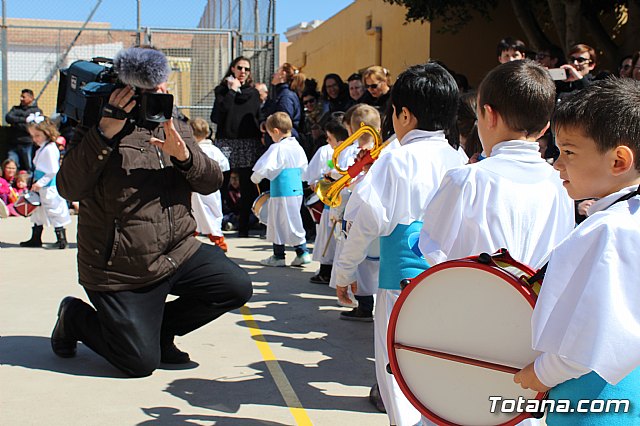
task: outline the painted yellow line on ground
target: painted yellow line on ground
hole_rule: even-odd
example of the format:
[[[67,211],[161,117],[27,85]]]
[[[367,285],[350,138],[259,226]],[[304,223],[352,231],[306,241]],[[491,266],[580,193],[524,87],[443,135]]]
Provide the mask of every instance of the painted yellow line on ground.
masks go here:
[[[307,414],[295,392],[274,355],[252,315],[250,310],[247,306],[243,306],[240,311],[260,352],[277,387],[294,418],[297,425],[304,426],[312,426],[313,424]]]

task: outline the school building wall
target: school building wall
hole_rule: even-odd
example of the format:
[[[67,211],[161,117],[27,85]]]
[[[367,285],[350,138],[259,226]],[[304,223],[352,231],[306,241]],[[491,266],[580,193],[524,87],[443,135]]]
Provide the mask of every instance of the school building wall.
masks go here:
[[[315,78],[321,85],[324,74],[337,73],[345,79],[352,73],[366,68],[372,65],[381,65],[389,69],[392,79],[408,66],[424,62],[429,58],[430,24],[411,23],[404,25],[405,10],[402,6],[388,4],[381,0],[357,0],[323,23],[319,27],[295,40],[287,49],[287,62],[302,68],[302,72],[309,78]]]
[[[488,22],[477,15],[457,34],[439,34],[443,24],[438,21],[421,23],[417,22],[405,23],[406,8],[386,3],[381,0],[357,0],[316,28],[295,40],[287,49],[287,61],[302,68],[302,72],[321,83],[323,76],[334,71],[346,79],[351,73],[373,65],[381,65],[389,69],[393,79],[409,65],[426,62],[430,58],[443,61],[449,68],[466,76],[472,86],[476,87],[487,72],[498,64],[495,49],[498,41],[509,35],[526,41],[508,1],[500,0],[496,9],[491,14],[492,20]],[[367,20],[371,18],[371,30],[366,30]],[[376,27],[381,29],[380,33],[375,32]]]

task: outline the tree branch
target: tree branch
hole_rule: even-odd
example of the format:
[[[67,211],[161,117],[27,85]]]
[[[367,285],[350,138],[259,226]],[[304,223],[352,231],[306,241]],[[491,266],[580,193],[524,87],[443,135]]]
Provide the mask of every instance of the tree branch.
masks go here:
[[[601,62],[601,64],[610,69],[615,69],[616,63],[619,56],[619,48],[605,29],[602,24],[598,16],[598,10],[591,4],[585,4],[582,9],[583,11],[584,22],[589,32],[596,42],[598,44],[596,50],[601,50],[605,52],[605,56]]]
[[[625,39],[620,51],[624,55],[632,54],[635,51],[639,50],[638,39],[638,34],[640,34],[640,0],[628,0],[628,8],[627,21],[625,27]]]
[[[565,53],[572,46],[579,43],[581,40],[581,22],[582,18],[581,9],[581,0],[563,0],[565,7],[565,13],[566,31],[564,43],[565,43]]]
[[[567,49],[566,42],[566,21],[565,23],[566,16],[565,9],[562,0],[548,0],[548,3],[551,14],[552,21],[556,30],[560,46],[566,53]]]
[[[547,37],[542,30],[537,21],[537,20],[532,11],[529,3],[525,0],[511,0],[512,7],[517,19],[526,35],[529,42],[534,49],[538,50],[550,43]]]

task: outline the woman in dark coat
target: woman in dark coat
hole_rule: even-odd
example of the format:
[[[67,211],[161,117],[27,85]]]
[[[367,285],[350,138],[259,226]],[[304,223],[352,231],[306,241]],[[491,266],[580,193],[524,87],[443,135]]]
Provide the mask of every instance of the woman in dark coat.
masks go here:
[[[347,84],[345,84],[339,75],[332,73],[326,75],[323,80],[322,91],[323,96],[326,103],[326,108],[325,112],[333,113],[336,112],[344,112],[356,103],[349,97],[349,89]]]
[[[223,80],[215,89],[215,100],[210,120],[217,125],[216,134],[214,143],[229,159],[231,170],[223,174],[225,178],[223,188],[228,187],[230,173],[234,171],[239,174],[241,198],[239,217],[239,237],[247,237],[249,232],[249,219],[253,202],[258,195],[256,186],[250,180],[253,166],[264,151],[264,146],[260,143],[261,135],[259,126],[262,119],[261,110],[261,103],[259,92],[255,89],[250,72],[250,61],[246,58],[241,56],[233,60]],[[222,190],[223,197],[228,191]]]
[[[284,112],[288,114],[292,121],[293,125],[292,134],[296,139],[300,140],[299,130],[301,129],[302,111],[300,100],[296,92],[291,89],[291,84],[296,76],[299,72],[297,68],[288,63],[282,64],[272,76],[272,84],[274,88],[273,92],[275,93],[274,101],[271,105],[265,112],[265,119],[270,115],[276,112]],[[267,133],[264,140],[268,140],[267,144],[271,143]]]

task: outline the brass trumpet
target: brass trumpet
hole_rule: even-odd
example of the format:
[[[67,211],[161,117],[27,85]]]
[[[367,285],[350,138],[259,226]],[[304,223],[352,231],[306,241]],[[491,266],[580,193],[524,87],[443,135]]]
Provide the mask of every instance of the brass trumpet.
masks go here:
[[[349,185],[353,178],[357,177],[361,173],[365,166],[374,162],[379,156],[381,151],[389,144],[390,140],[383,143],[381,136],[377,130],[371,126],[362,124],[360,128],[338,146],[334,150],[332,158],[333,165],[336,171],[343,176],[339,179],[333,182],[326,178],[318,182],[315,192],[323,203],[331,207],[336,207],[340,205],[342,200],[341,193],[342,189]],[[363,134],[370,134],[374,140],[374,147],[366,153],[364,157],[358,160],[352,165],[345,170],[341,169],[338,164],[338,158],[342,151],[352,144]]]

